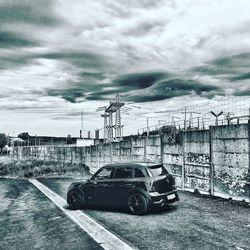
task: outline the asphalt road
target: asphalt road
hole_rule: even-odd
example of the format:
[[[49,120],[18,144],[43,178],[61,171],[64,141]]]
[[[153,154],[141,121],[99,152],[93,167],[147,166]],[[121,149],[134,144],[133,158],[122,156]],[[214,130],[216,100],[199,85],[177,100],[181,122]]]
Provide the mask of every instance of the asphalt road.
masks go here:
[[[180,197],[180,201],[168,209],[156,210],[149,214],[144,216],[135,216],[131,215],[125,210],[95,208],[87,209],[83,211],[109,230],[113,232],[121,238],[129,242],[140,249],[211,249],[250,249],[250,209],[243,206],[218,199],[205,198],[199,197],[189,193],[179,192]],[[0,179],[0,249],[100,249],[99,245],[69,219],[49,200],[37,189],[30,183],[26,180],[14,179]],[[68,185],[74,180],[63,178],[45,178],[39,180],[48,187],[60,195],[65,198]]]
[[[199,249],[250,249],[250,208],[246,207],[220,199],[215,199],[199,197],[187,192],[179,192],[180,197],[180,201],[167,209],[156,210],[145,216],[134,216],[129,214],[125,211],[121,211],[114,209],[105,209],[99,208],[86,209],[83,211],[113,232],[140,249]],[[66,197],[67,188],[73,179],[40,179],[41,182],[62,196]]]
[[[95,250],[102,249],[94,240],[71,221],[51,202],[37,189],[30,183],[26,180],[14,179],[0,179],[0,249],[5,250],[13,249],[17,250],[40,249],[58,249],[62,250],[75,249],[93,249]]]

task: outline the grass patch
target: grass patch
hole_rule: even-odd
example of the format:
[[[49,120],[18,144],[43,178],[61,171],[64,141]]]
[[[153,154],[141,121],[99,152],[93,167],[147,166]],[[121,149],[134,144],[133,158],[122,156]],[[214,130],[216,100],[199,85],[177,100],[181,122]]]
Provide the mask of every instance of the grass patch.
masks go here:
[[[68,173],[81,173],[89,170],[87,166],[83,164],[75,163],[69,163],[52,161],[34,160],[22,160],[16,161],[18,160],[14,160],[9,156],[1,156],[0,159],[0,176],[4,176],[27,177],[37,177],[43,175],[53,174],[57,174],[62,175]]]

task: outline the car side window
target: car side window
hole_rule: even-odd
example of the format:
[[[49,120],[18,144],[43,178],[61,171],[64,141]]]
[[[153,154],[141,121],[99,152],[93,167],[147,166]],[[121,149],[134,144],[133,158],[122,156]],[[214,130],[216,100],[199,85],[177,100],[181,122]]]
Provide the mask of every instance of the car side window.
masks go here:
[[[114,178],[116,179],[121,178],[132,178],[133,176],[133,168],[131,167],[124,167],[120,168],[117,168],[115,172]]]
[[[146,177],[145,172],[145,170],[140,168],[135,168],[135,170],[134,168],[135,172],[134,175],[135,173],[135,178],[141,178]]]
[[[112,177],[113,169],[111,168],[104,168],[93,178],[96,180],[111,179]]]

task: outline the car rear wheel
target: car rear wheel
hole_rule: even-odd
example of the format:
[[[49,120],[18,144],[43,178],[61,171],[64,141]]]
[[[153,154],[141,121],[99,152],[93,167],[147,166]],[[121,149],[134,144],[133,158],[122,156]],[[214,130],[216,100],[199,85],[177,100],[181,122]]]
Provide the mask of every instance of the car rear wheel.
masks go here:
[[[148,210],[149,202],[148,200],[143,194],[139,193],[132,193],[128,198],[128,207],[131,213],[134,214],[141,215],[146,214]]]
[[[82,208],[84,205],[84,198],[82,194],[80,192],[76,190],[71,190],[73,191],[70,191],[67,197],[67,202],[69,205],[71,209],[76,210]]]

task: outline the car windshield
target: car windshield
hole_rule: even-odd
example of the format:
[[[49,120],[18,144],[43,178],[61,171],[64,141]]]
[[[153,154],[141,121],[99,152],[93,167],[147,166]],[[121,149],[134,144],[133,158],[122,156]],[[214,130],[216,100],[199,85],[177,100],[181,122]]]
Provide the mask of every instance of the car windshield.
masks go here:
[[[113,170],[115,169],[110,168],[106,168],[108,167],[101,169],[100,171],[95,174],[92,178],[94,180],[99,180],[108,179],[112,178],[112,175],[114,171]]]
[[[156,165],[152,166],[149,166],[149,169],[153,176],[158,176],[168,174],[167,170],[161,165]]]

